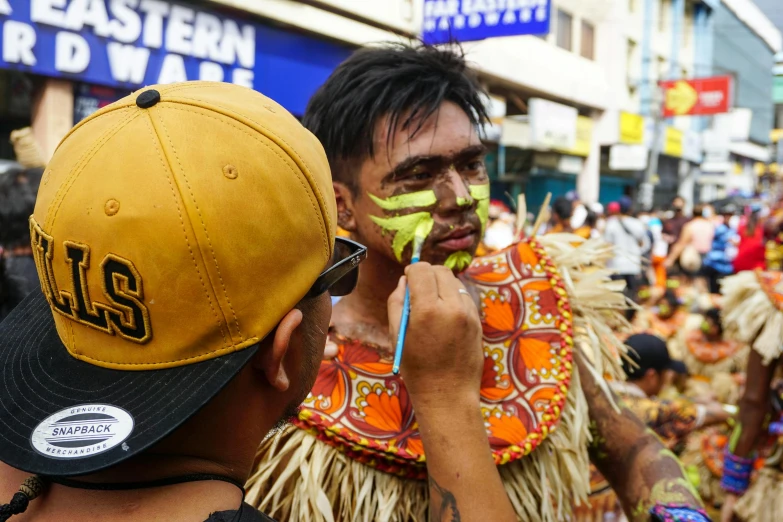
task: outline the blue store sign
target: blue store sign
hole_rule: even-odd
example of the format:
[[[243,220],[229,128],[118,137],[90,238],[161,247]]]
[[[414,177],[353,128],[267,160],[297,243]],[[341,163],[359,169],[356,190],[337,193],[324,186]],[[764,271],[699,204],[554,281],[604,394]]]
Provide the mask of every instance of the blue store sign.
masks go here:
[[[550,27],[550,16],[551,0],[425,0],[424,7],[423,39],[425,43],[434,44],[445,43],[453,40],[471,41],[503,36],[548,34]]]
[[[1,68],[11,68],[39,74],[129,90],[151,84],[190,80],[226,81],[253,88],[276,100],[295,114],[301,114],[314,91],[351,52],[351,48],[185,5],[162,0],[0,0]]]

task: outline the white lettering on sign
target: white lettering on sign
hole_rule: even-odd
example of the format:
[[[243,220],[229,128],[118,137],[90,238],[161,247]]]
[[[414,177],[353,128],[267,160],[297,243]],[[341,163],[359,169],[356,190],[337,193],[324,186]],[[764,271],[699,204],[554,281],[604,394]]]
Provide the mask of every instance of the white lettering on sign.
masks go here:
[[[132,9],[138,7],[139,0],[111,0],[110,8],[115,19],[110,22],[110,30],[112,38],[120,42],[127,43],[135,42],[141,34],[142,26],[141,17]]]
[[[222,34],[222,23],[216,16],[206,13],[199,12],[196,16],[193,40],[193,55],[198,58],[206,59],[207,58],[214,61],[222,61],[222,56],[220,46],[220,42]]]
[[[166,32],[166,50],[184,55],[192,55],[192,43],[191,39],[194,31],[192,23],[195,17],[195,12],[191,9],[175,5],[171,9]]]
[[[209,81],[222,82],[224,77],[223,67],[217,63],[205,61],[200,64],[199,71],[199,80]]]
[[[63,28],[67,28],[65,24],[65,12],[61,10],[64,9],[66,4],[66,0],[31,0],[31,21]]]
[[[184,61],[181,56],[174,54],[169,54],[165,56],[159,75],[157,83],[162,84],[172,83],[176,82],[187,81],[187,76]]]
[[[254,73],[252,70],[240,69],[234,69],[232,77],[232,83],[253,89]]]
[[[36,34],[33,27],[25,23],[9,20],[3,24],[3,61],[10,63],[17,63],[32,66],[37,63],[33,52],[33,48],[36,42]]]
[[[108,37],[110,33],[109,17],[103,0],[72,0],[66,11],[65,23],[68,28],[74,31],[80,31],[87,25],[92,27],[95,34],[102,37]]]
[[[143,39],[143,43],[146,47],[157,48],[161,48],[163,41],[163,18],[168,14],[169,8],[168,4],[160,0],[142,0],[139,9],[147,14],[144,22]]]
[[[715,107],[719,105],[723,102],[724,95],[723,91],[705,91],[700,94],[700,102],[703,106],[708,107]]]
[[[111,77],[117,82],[140,84],[157,80],[162,83],[200,79],[215,81],[228,81],[253,88],[257,29],[251,24],[246,24],[166,0],[29,0],[30,23],[7,19],[3,24],[2,53],[5,63],[39,65],[34,53],[45,52],[35,47],[51,41],[49,34],[43,38],[35,32],[44,26],[54,27],[54,68],[62,73],[79,74],[89,69],[92,54],[106,53]],[[0,0],[0,17],[12,13],[9,0]],[[444,0],[444,6],[459,11],[459,0]],[[161,69],[152,73],[147,69],[152,64],[160,64]],[[198,59],[197,63],[186,61],[187,56]],[[152,58],[159,48],[160,57]]]
[[[149,49],[112,42],[107,45],[107,49],[112,76],[117,81],[122,82],[143,83],[149,59],[150,53]]]
[[[90,63],[90,49],[86,40],[77,33],[61,32],[56,35],[55,54],[55,67],[58,71],[70,73],[79,73],[84,71]]]

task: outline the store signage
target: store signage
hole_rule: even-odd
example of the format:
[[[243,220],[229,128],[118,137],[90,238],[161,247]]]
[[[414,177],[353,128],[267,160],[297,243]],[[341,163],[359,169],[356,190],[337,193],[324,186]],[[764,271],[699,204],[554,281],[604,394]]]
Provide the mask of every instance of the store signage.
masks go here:
[[[700,133],[693,131],[684,131],[682,138],[682,158],[695,163],[699,163],[703,160],[702,147],[702,138]]]
[[[551,0],[425,0],[422,40],[428,44],[438,44],[453,41],[473,41],[496,37],[533,34],[537,35],[549,33],[550,25]]]
[[[681,130],[671,127],[666,127],[665,131],[662,135],[663,143],[661,149],[663,154],[671,157],[680,158],[683,156],[683,133]]]
[[[560,152],[568,155],[585,157],[589,156],[591,150],[594,124],[592,118],[581,115],[577,117],[575,134],[574,147],[570,149],[561,149]]]
[[[191,80],[226,81],[256,89],[275,99],[294,112],[301,112],[311,94],[328,76],[336,65],[350,54],[350,50],[334,44],[225,16],[182,4],[161,0],[0,0],[1,59],[0,68],[11,68],[52,77],[61,77],[105,86],[132,89],[145,85]],[[285,82],[276,76],[285,70]]]
[[[649,152],[648,148],[640,144],[615,144],[610,147],[609,162],[609,169],[617,171],[638,171],[647,168]]]
[[[664,102],[663,107],[663,117],[671,117],[685,115],[710,115],[728,112],[731,106],[733,78],[729,76],[719,76],[715,77],[684,80],[664,81],[659,83],[663,93]]]
[[[620,112],[620,131],[619,142],[621,143],[635,145],[640,145],[645,143],[645,118],[641,115],[625,112]]]
[[[531,131],[531,139],[534,147],[538,148],[562,150],[571,150],[575,148],[576,142],[578,112],[576,108],[571,107],[539,98],[531,98],[528,103],[530,125]]]

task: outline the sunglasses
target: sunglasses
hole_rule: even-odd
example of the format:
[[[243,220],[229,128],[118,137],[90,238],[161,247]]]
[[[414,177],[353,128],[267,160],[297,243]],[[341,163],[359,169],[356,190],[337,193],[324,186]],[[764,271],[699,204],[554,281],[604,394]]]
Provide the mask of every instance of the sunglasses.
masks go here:
[[[317,279],[305,297],[310,298],[320,295],[328,291],[332,297],[340,297],[350,294],[354,289],[358,280],[358,265],[367,258],[367,248],[363,245],[342,237],[336,237],[335,246],[331,264]]]

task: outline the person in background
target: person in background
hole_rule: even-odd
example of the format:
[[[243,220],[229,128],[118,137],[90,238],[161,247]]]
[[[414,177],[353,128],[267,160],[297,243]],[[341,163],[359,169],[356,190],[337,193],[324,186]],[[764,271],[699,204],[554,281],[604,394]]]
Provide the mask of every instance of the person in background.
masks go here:
[[[733,273],[734,268],[729,253],[737,239],[736,234],[731,228],[728,223],[733,213],[727,208],[722,214],[720,223],[716,225],[711,248],[704,258],[704,265],[702,271],[707,280],[709,292],[713,294],[720,294],[719,280],[722,278]]]
[[[764,228],[759,221],[759,208],[747,207],[739,226],[739,243],[736,257],[733,261],[733,268],[735,273],[748,270],[764,269],[766,263],[765,254]]]
[[[730,415],[720,403],[712,401],[703,404],[699,404],[683,399],[668,401],[657,398],[664,388],[672,383],[676,375],[687,375],[687,368],[683,362],[671,358],[665,340],[651,334],[641,333],[628,338],[625,343],[633,349],[628,352],[629,359],[624,359],[623,366],[627,376],[627,382],[612,382],[611,387],[647,425],[671,445],[680,440],[698,428],[727,421]]]
[[[604,239],[615,247],[614,257],[607,265],[617,273],[612,278],[626,281],[625,295],[636,302],[638,298],[638,291],[642,269],[642,253],[649,248],[649,239],[644,225],[637,219],[628,215],[630,208],[627,201],[621,202],[613,202],[608,205],[608,217],[604,234]]]
[[[557,197],[552,204],[552,225],[546,233],[563,233],[572,232],[571,221],[573,210],[572,202],[564,197]]]
[[[682,232],[683,228],[690,220],[684,213],[685,201],[682,197],[678,196],[671,201],[670,208],[673,215],[664,222],[663,229],[664,239],[671,245],[675,244],[679,239]]]
[[[0,175],[0,321],[29,293],[40,286],[30,244],[30,229],[28,220],[34,209],[37,191],[43,168],[32,168],[28,169],[12,169]]]
[[[715,231],[715,225],[711,219],[711,214],[701,205],[694,206],[694,217],[684,226],[677,242],[673,245],[665,262],[666,269],[672,268],[679,260],[684,253],[690,257],[697,255],[701,257],[702,261],[701,265],[695,270],[688,270],[681,262],[681,267],[686,274],[692,277],[699,275],[704,258],[708,252],[712,249],[712,243]],[[705,218],[705,213],[709,216]]]
[[[578,194],[576,191],[572,190],[567,193],[565,197],[572,203],[572,213],[570,221],[571,229],[575,231],[575,232],[584,226],[588,211],[587,207],[582,203]]]
[[[652,238],[651,255],[651,266],[653,277],[653,285],[661,289],[666,289],[667,285],[667,273],[665,263],[668,254],[669,244],[665,238],[664,231],[664,225],[657,213],[653,213],[648,221],[647,226]]]

